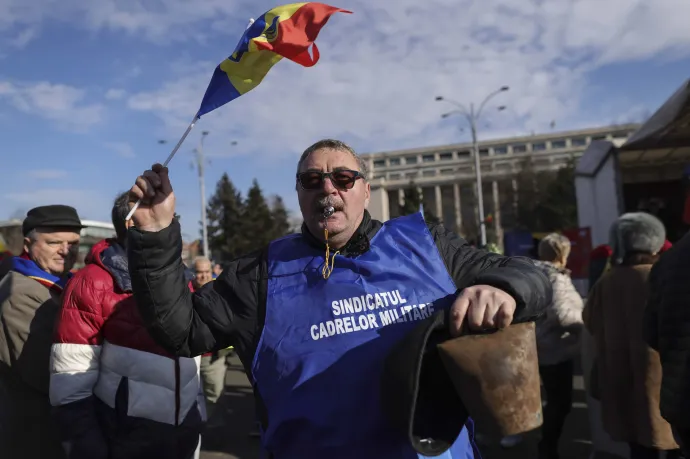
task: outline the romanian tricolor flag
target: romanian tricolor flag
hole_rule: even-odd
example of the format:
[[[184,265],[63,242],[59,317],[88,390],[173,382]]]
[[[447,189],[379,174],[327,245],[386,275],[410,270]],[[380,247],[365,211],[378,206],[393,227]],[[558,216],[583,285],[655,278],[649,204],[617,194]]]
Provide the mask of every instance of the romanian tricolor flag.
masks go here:
[[[315,41],[321,29],[335,12],[352,13],[346,10],[319,3],[309,2],[291,4],[273,8],[261,16],[247,28],[233,53],[216,68],[197,114],[198,118],[254,89],[263,79],[274,65],[283,57],[309,68],[319,61],[319,53]]]

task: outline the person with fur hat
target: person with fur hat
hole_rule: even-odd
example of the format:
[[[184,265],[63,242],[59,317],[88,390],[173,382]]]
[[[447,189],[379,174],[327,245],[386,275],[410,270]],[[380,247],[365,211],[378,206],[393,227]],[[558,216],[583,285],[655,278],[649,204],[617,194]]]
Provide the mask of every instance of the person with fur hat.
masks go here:
[[[57,427],[53,421],[49,396],[49,365],[54,324],[59,310],[61,293],[70,275],[70,271],[77,259],[82,223],[75,209],[65,205],[50,205],[35,208],[29,211],[22,225],[24,240],[24,250],[21,256],[13,257],[8,271],[0,281],[0,458],[45,459],[64,458],[64,453],[59,439]]]
[[[630,449],[630,459],[659,458],[662,451],[667,451],[666,458],[677,458],[681,456],[669,424],[660,414],[659,402],[662,370],[659,353],[647,345],[643,333],[644,312],[649,290],[647,281],[651,270],[665,241],[665,228],[657,218],[648,213],[636,212],[621,215],[612,226],[609,235],[612,252],[610,269],[603,274],[590,293],[583,314],[584,323],[595,340],[597,368],[596,375],[602,410],[602,421],[604,429],[614,440],[626,442]]]

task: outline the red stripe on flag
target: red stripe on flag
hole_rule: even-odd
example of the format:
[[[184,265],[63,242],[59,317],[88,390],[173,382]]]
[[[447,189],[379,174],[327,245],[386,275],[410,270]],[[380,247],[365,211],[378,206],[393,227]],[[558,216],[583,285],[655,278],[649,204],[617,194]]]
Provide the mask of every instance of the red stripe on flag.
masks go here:
[[[317,63],[320,55],[318,49],[314,43],[320,31],[332,15],[338,12],[351,14],[351,11],[319,3],[310,2],[301,7],[289,18],[278,23],[278,32],[275,40],[268,42],[256,41],[257,48],[274,52],[305,67],[311,67]],[[309,48],[313,44],[313,57],[309,52]]]

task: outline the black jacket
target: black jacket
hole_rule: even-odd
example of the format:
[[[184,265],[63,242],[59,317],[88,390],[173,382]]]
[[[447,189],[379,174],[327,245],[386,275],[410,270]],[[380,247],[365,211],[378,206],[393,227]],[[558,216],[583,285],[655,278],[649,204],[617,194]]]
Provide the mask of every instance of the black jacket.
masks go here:
[[[181,356],[193,356],[234,345],[248,375],[251,379],[251,363],[258,344],[264,322],[268,273],[265,249],[239,258],[230,263],[218,278],[192,294],[186,287],[181,259],[182,242],[179,223],[174,222],[171,226],[157,233],[143,232],[133,228],[128,233],[129,267],[135,296],[139,309],[153,336],[162,346]],[[529,259],[505,257],[474,248],[464,240],[440,225],[429,225],[432,236],[450,274],[459,290],[478,284],[492,285],[509,293],[516,299],[517,307],[514,322],[529,321],[540,315],[551,300],[551,284]],[[356,233],[340,252],[342,256],[355,257],[369,250],[369,242],[383,224],[373,219],[366,213]],[[325,246],[303,227],[302,234],[310,244],[320,247]],[[262,423],[268,423],[266,413],[262,412]]]
[[[690,233],[662,255],[660,259],[653,267],[649,277],[650,290],[644,323],[648,344],[659,352],[663,371],[660,399],[660,408],[662,416],[677,429],[690,430]]]

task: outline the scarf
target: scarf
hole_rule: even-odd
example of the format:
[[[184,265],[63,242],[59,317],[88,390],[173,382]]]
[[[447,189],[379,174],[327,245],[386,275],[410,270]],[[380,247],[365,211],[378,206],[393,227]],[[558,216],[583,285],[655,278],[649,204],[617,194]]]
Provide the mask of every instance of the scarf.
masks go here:
[[[53,275],[43,270],[33,261],[29,259],[28,255],[24,253],[21,256],[13,257],[12,264],[12,270],[18,273],[35,280],[51,290],[59,294],[62,292],[67,282],[71,277],[71,273],[61,278]]]

